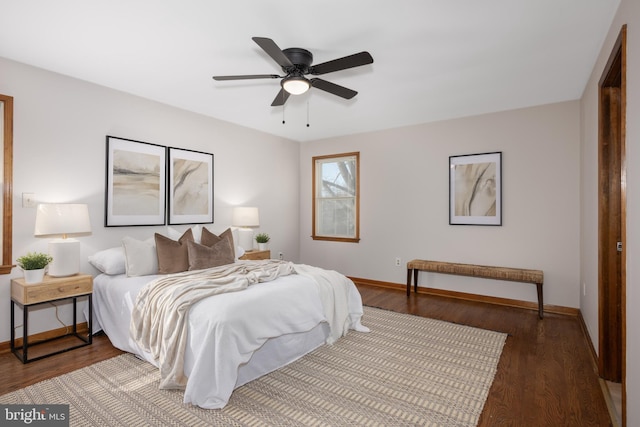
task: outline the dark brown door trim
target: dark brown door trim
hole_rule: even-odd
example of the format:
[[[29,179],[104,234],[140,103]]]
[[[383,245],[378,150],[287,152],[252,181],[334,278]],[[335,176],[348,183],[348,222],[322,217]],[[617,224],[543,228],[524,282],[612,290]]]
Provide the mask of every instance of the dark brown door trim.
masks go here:
[[[599,83],[599,226],[599,358],[598,363],[599,373],[602,378],[622,383],[622,413],[623,425],[626,425],[626,222],[626,159],[625,148],[626,126],[626,24],[622,28]]]

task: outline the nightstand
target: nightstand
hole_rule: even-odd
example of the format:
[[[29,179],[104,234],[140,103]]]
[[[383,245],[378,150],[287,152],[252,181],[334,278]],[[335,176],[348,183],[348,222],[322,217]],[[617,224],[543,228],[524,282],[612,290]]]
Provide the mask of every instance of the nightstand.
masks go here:
[[[253,250],[251,251],[247,251],[243,256],[239,257],[239,259],[244,260],[260,260],[271,259],[270,250]]]
[[[26,284],[23,279],[11,279],[11,339],[10,344],[11,350],[22,362],[26,363],[88,345],[92,344],[92,301],[93,281],[91,275],[79,274],[74,276],[64,277],[55,277],[45,276],[41,283],[31,284]],[[59,301],[73,298],[73,322],[72,331],[63,335],[28,344],[28,316],[30,308],[42,304]],[[82,341],[77,344],[29,359],[28,354],[29,347],[61,339],[67,337],[74,337]],[[88,297],[88,335],[84,337],[78,333],[77,324],[77,301],[78,297]],[[23,330],[22,345],[17,348],[15,340],[15,304],[22,308],[23,314]]]

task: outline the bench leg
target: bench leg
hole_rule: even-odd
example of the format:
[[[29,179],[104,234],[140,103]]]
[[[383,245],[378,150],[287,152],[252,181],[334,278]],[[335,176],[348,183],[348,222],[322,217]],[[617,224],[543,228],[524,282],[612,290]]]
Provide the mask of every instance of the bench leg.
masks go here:
[[[411,278],[413,269],[408,268],[407,271],[407,290],[406,288],[407,297],[411,296],[410,295],[411,283]]]
[[[419,269],[415,269],[414,272],[414,292],[417,293],[418,291],[418,277]]]
[[[539,318],[542,319],[543,317],[543,284],[541,283],[536,283],[537,288],[538,300],[538,304]]]

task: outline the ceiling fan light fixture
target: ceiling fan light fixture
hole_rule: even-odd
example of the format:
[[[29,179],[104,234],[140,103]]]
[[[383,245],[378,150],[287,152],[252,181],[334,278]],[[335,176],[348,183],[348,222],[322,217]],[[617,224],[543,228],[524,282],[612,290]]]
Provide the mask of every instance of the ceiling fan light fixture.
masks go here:
[[[281,84],[284,90],[293,95],[299,95],[305,93],[310,87],[310,82],[305,78],[301,76],[291,76],[282,80]]]

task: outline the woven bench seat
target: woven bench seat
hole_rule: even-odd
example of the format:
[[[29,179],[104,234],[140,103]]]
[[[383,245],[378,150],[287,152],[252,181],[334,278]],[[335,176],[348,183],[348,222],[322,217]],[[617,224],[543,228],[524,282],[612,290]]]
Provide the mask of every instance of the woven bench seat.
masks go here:
[[[412,273],[414,280],[414,291],[417,292],[418,286],[418,272],[421,271],[483,278],[507,281],[511,281],[535,284],[537,288],[539,317],[543,319],[543,272],[538,270],[489,266],[446,262],[415,259],[407,263],[407,296],[410,296]]]

